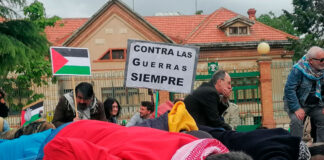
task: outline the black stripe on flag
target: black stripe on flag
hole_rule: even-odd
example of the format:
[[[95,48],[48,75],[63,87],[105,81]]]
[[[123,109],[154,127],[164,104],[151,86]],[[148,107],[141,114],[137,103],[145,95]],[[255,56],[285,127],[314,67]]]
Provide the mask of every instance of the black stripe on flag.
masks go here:
[[[88,57],[88,50],[86,49],[70,48],[52,48],[55,50],[63,56],[66,57],[84,57],[84,58]]]
[[[29,108],[33,110],[43,106],[43,102],[44,101],[40,102],[30,107]]]

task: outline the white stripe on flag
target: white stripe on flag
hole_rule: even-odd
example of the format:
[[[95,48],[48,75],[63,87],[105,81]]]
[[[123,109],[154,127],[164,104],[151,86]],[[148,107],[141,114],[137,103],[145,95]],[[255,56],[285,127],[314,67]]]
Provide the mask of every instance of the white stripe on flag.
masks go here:
[[[80,57],[65,57],[68,61],[68,63],[64,65],[69,66],[90,66],[90,61],[88,57],[84,58]]]
[[[32,116],[36,114],[40,114],[39,113],[41,109],[43,112],[44,108],[43,106],[41,107],[39,107],[31,111],[31,114]]]
[[[29,121],[33,115],[34,116],[36,114],[40,114],[38,113],[42,110],[44,113],[44,106],[40,106],[42,107],[39,107],[35,109],[31,110],[30,108],[27,109],[24,116],[25,120],[25,121]]]

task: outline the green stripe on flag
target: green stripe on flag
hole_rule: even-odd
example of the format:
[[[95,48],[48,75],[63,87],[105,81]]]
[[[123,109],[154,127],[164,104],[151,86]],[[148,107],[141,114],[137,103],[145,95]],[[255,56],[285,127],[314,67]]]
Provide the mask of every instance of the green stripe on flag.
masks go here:
[[[90,67],[88,66],[63,66],[62,68],[58,70],[55,74],[73,74],[86,75],[90,75]]]
[[[36,114],[32,116],[30,120],[25,122],[23,125],[24,126],[25,126],[41,118],[39,114]]]

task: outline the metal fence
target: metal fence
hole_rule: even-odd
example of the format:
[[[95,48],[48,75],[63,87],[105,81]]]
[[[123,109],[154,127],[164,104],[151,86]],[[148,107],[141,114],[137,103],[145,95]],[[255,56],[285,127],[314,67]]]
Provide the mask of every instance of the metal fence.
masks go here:
[[[109,71],[111,72],[92,73],[92,76],[81,76],[75,77],[75,83],[76,85],[81,82],[88,82],[92,84],[94,89],[95,95],[97,98],[103,102],[107,97],[111,97],[116,98],[119,102],[122,108],[118,123],[122,123],[120,122],[125,119],[129,119],[133,114],[139,110],[140,102],[143,101],[151,101],[151,98],[148,94],[147,89],[141,88],[142,89],[134,88],[123,87],[124,79],[124,71]],[[58,82],[55,84],[50,83],[48,86],[36,87],[31,88],[37,93],[41,93],[45,95],[44,102],[44,107],[46,115],[46,120],[51,121],[53,117],[54,111],[59,99],[59,97],[68,92],[71,92],[73,88],[72,85],[72,80],[71,76],[60,76]],[[9,123],[12,128],[15,128],[20,126],[21,117],[20,113],[11,113],[11,115],[6,119]]]
[[[286,62],[272,62],[271,68],[272,82],[273,101],[274,119],[276,123],[276,127],[278,127],[288,129],[289,127],[290,120],[284,108],[283,95],[284,97],[284,89],[288,75],[292,67],[293,63],[294,62],[290,62],[284,61]]]
[[[122,107],[121,115],[119,118],[119,123],[125,119],[129,119],[134,113],[138,111],[141,101],[150,101],[151,99],[146,89],[131,88],[123,87],[124,79],[124,71],[112,71],[108,72],[94,73],[90,77],[83,76],[75,77],[76,84],[83,82],[88,82],[93,85],[96,97],[100,100],[104,101],[108,97],[114,97],[119,101]],[[231,69],[226,69],[232,77],[233,92],[230,98],[231,102],[235,103],[239,106],[240,112],[241,125],[254,125],[260,123],[262,117],[261,113],[259,77],[256,73],[258,73],[258,68],[256,67],[247,70]],[[273,96],[273,102],[274,116],[277,127],[289,129],[288,128],[289,119],[286,112],[283,109],[283,90],[287,77],[293,63],[283,62],[273,62],[271,67]],[[70,76],[61,76],[56,84],[51,83],[47,86],[37,87],[33,87],[33,90],[37,93],[42,93],[45,97],[44,106],[47,120],[51,121],[53,117],[53,113],[60,96],[72,90],[72,81]],[[11,127],[16,127],[20,126],[20,113],[11,113],[11,115],[6,119],[9,123]],[[204,81],[208,81],[210,77],[207,79],[200,79],[195,81],[194,85],[194,89],[201,85]],[[187,94],[179,94],[176,93],[170,98],[174,99],[179,98],[184,98]]]
[[[240,120],[241,125],[255,125],[261,123],[261,110],[260,97],[259,84],[259,80],[258,67],[247,69],[225,69],[230,75],[232,79],[232,83],[233,91],[231,96],[230,101],[238,105],[240,112]],[[198,87],[204,82],[210,81],[211,75],[197,75],[194,84],[194,90]],[[184,98],[187,94],[173,93],[173,99],[180,98]]]

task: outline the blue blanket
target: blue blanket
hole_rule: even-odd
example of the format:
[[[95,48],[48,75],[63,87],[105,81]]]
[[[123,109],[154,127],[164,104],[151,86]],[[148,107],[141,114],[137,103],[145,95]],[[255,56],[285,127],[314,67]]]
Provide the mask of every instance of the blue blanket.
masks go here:
[[[42,159],[44,154],[43,153],[43,149],[46,144],[55,137],[55,136],[62,128],[71,123],[67,123],[63,125],[56,129],[50,129],[42,132],[29,135],[24,135],[16,139],[10,140],[8,140],[0,139],[0,149],[1,153],[0,156],[0,160],[29,160]]]
[[[18,160],[22,159],[27,160],[32,160],[36,159],[36,157],[39,151],[40,147],[43,143],[46,138],[50,135],[53,130],[54,129],[50,129],[43,132],[33,134],[29,135],[24,135],[16,139],[10,140],[5,140],[1,139],[0,142],[0,152],[1,150],[0,159],[3,160]]]

